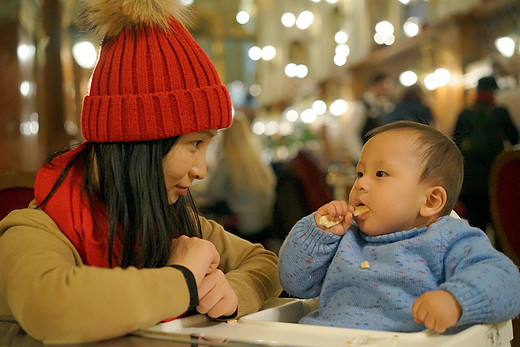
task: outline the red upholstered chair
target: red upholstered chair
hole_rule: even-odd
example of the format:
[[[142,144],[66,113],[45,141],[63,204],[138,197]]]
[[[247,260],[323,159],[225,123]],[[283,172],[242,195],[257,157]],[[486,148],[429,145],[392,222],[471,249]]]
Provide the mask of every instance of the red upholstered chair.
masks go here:
[[[490,177],[490,204],[491,216],[494,224],[495,236],[501,251],[505,254],[518,266],[520,266],[520,149],[504,151],[496,160],[493,165]],[[511,346],[520,346],[520,317],[513,320],[513,333],[514,337]]]
[[[0,172],[0,220],[4,218],[10,212],[15,209],[24,208],[33,200],[34,196],[33,187],[36,173],[28,172],[9,171],[5,172]]]
[[[503,252],[509,257],[520,267],[520,149],[504,151],[496,160],[493,165],[490,177],[490,208],[496,236],[498,242]]]

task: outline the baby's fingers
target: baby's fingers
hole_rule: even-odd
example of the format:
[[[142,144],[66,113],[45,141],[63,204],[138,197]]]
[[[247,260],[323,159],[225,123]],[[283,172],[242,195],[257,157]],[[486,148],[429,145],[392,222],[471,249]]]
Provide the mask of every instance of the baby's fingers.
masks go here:
[[[427,310],[423,310],[419,309],[415,312],[413,312],[414,321],[417,325],[418,324],[424,323],[425,327],[429,329],[432,329],[438,332],[442,332],[445,330],[441,331],[438,331],[436,325],[436,321],[433,317],[429,317]]]
[[[427,311],[421,310],[413,310],[412,308],[412,313],[414,320],[415,323],[420,324],[424,322],[427,318]]]
[[[335,201],[331,202],[333,209],[331,216],[335,216],[340,217],[338,216],[344,217],[349,211],[349,206],[346,201]]]
[[[316,214],[320,216],[320,217],[325,215],[334,216],[336,215],[336,212],[335,201],[332,201],[322,206],[318,209]]]
[[[435,313],[430,314],[427,308],[421,306],[420,298],[412,305],[412,314],[414,318],[414,323],[419,324],[424,323],[425,328],[431,329],[439,333],[443,333],[450,326],[445,324],[444,325],[442,318],[437,317]]]

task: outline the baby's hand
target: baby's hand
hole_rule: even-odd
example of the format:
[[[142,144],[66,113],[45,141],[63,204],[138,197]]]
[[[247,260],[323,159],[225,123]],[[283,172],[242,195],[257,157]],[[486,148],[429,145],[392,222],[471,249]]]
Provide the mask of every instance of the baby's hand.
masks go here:
[[[417,324],[424,323],[426,327],[434,330],[439,333],[443,333],[446,329],[451,327],[457,323],[462,313],[462,308],[453,295],[447,291],[443,290],[438,290],[434,291],[426,292],[417,299],[412,306],[412,312],[414,320]]]
[[[352,222],[352,214],[355,209],[344,201],[332,201],[329,203],[324,205],[318,209],[315,215],[315,222],[320,228],[340,236],[345,234]]]

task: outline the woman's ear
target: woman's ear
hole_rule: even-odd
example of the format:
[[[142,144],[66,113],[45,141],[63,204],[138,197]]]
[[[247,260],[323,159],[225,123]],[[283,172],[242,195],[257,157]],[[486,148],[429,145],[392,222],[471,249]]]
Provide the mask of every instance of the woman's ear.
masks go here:
[[[433,186],[428,189],[426,193],[426,199],[423,205],[420,210],[420,215],[423,217],[430,217],[435,215],[441,212],[445,205],[447,200],[447,192],[443,187],[439,186]]]

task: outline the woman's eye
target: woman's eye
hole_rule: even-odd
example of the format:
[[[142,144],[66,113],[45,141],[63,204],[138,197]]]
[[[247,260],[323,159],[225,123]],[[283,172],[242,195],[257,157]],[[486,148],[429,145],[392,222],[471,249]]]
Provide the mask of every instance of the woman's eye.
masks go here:
[[[387,173],[383,171],[377,171],[376,173],[376,177],[382,177],[387,176]]]
[[[363,177],[363,173],[361,172],[357,172],[357,178],[359,178]]]
[[[201,140],[196,140],[194,141],[193,141],[190,143],[194,146],[198,148],[199,146],[203,141]]]

